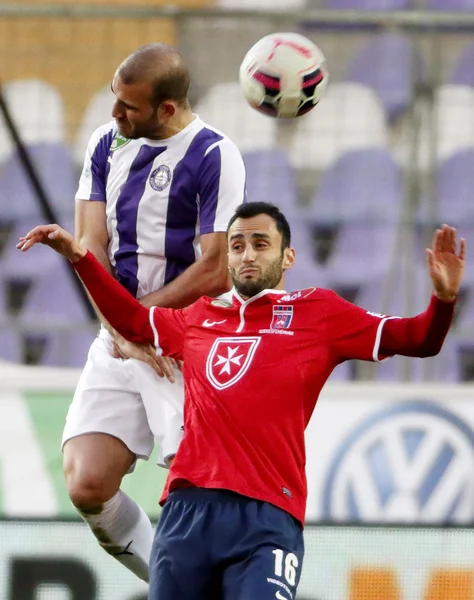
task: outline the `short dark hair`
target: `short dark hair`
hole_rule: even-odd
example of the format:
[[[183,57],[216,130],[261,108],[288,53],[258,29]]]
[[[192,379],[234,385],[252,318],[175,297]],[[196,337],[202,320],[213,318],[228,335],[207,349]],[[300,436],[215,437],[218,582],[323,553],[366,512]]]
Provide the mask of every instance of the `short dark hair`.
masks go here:
[[[227,232],[228,233],[232,225],[238,218],[247,219],[257,216],[261,214],[265,214],[271,217],[275,221],[277,229],[280,233],[282,237],[282,250],[290,247],[291,243],[291,230],[287,219],[277,206],[266,202],[249,202],[240,205],[235,212],[228,223]]]
[[[148,81],[152,89],[151,104],[156,109],[164,100],[172,100],[183,106],[187,105],[190,82],[189,70],[181,55],[174,47],[161,43],[156,43],[143,46],[127,57],[119,67],[117,72],[124,84],[128,85],[143,81]]]
[[[164,73],[159,77],[155,78],[151,83],[153,92],[152,99],[152,104],[155,109],[163,102],[167,100],[172,100],[181,106],[185,106],[188,101],[188,94],[190,83],[190,79],[189,72],[183,64],[178,67],[170,70]]]

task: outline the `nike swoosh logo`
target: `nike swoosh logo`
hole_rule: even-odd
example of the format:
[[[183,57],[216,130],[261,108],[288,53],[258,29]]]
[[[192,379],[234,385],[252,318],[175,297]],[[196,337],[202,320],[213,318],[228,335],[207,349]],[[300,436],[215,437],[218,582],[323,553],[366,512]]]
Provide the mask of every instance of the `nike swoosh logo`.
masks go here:
[[[275,594],[276,598],[279,600],[288,600],[287,598],[280,593],[280,591],[277,591]]]
[[[212,326],[224,323],[228,320],[226,319],[219,321],[210,321],[207,319],[203,322],[203,326],[206,327],[212,327]]]

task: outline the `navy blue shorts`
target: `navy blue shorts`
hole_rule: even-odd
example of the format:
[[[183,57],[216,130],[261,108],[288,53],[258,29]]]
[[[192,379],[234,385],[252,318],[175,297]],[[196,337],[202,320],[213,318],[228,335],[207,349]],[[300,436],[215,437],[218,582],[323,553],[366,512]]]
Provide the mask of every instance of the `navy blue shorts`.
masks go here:
[[[301,526],[291,515],[268,503],[255,500],[222,490],[210,490],[199,488],[185,488],[171,493],[163,509],[156,532],[150,562],[150,577],[149,600],[294,600],[301,572],[304,553],[303,531]]]

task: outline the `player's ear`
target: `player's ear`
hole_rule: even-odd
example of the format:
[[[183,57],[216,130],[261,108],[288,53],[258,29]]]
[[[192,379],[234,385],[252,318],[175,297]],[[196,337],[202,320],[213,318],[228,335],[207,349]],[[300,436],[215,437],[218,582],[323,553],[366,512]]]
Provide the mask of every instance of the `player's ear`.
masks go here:
[[[165,100],[159,105],[157,110],[158,116],[161,120],[165,120],[169,119],[175,115],[177,108],[174,102],[169,100]]]
[[[293,248],[286,248],[284,251],[283,262],[282,266],[283,270],[287,270],[291,268],[294,264],[296,258],[295,251]]]

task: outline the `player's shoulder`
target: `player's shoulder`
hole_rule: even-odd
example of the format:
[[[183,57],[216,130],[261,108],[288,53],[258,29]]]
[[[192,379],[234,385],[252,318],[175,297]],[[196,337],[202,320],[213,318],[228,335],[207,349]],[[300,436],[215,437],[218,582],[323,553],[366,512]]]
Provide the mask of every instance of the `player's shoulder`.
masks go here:
[[[96,128],[92,134],[90,139],[90,143],[96,145],[105,139],[111,145],[114,138],[117,132],[117,126],[114,120],[111,121]]]
[[[202,296],[191,305],[188,308],[192,310],[195,313],[199,313],[200,314],[209,310],[210,309],[218,309],[216,310],[225,309],[229,309],[233,307],[233,299],[232,290],[217,297]]]
[[[204,150],[204,156],[208,156],[212,152],[218,149],[220,152],[235,158],[236,157],[241,158],[241,153],[236,145],[226,134],[209,124],[203,121],[198,117],[201,127],[199,134],[200,142]]]
[[[319,302],[330,299],[332,292],[324,288],[314,287],[311,287],[287,292],[279,298],[278,297],[277,303],[291,303],[295,302],[309,304],[316,302]]]
[[[221,310],[224,315],[228,310],[233,308],[232,293],[230,292],[217,297],[202,296],[189,306],[183,309],[183,315],[188,325],[202,324],[202,322],[211,315],[220,318]]]

